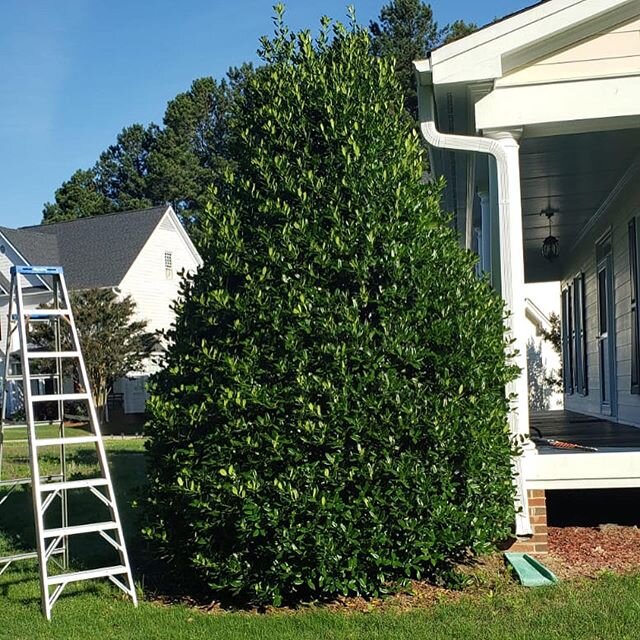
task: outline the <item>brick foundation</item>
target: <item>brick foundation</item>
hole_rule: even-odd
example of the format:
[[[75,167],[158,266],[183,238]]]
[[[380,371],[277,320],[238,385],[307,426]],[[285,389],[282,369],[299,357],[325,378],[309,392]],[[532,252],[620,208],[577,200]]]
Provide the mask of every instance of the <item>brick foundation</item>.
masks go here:
[[[518,537],[513,540],[507,545],[507,549],[511,551],[520,552],[538,555],[543,555],[548,553],[547,512],[545,490],[538,489],[527,491],[530,515],[533,532],[533,536],[526,536]]]

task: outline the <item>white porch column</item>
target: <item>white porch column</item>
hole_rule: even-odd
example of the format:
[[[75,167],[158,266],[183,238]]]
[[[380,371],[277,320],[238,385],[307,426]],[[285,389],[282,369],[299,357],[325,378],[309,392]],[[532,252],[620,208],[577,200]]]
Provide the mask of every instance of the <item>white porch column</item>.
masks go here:
[[[519,439],[524,449],[524,456],[529,455],[536,450],[528,438],[529,430],[528,388],[526,354],[526,333],[523,242],[518,138],[520,133],[516,131],[499,131],[488,135],[501,146],[503,162],[497,162],[497,168],[501,288],[503,297],[510,314],[506,322],[513,341],[512,349],[516,352],[514,362],[520,369],[520,374],[516,380],[508,385],[506,391],[508,396],[516,395],[509,418],[511,433]],[[514,459],[516,467],[517,496],[523,511],[517,516],[516,529],[518,534],[524,535],[532,533],[528,513],[528,504],[522,457]]]
[[[480,265],[483,273],[490,273],[492,268],[491,259],[491,245],[492,241],[491,232],[491,216],[489,194],[486,190],[478,193],[480,201],[481,211],[481,237],[482,243],[480,251],[481,261]]]

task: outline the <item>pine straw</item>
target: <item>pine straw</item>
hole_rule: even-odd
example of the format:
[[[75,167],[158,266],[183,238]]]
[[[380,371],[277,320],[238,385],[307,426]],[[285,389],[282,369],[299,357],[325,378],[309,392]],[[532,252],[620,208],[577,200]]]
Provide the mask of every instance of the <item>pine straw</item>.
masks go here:
[[[640,571],[640,529],[635,526],[623,526],[607,524],[596,527],[548,527],[550,553],[547,558],[541,558],[561,579],[584,577],[594,578],[602,572],[627,573]]]

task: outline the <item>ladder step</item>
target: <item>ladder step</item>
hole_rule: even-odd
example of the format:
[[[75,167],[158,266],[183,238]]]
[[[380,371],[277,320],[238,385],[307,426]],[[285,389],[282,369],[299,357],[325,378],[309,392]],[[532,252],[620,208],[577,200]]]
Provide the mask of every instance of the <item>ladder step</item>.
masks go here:
[[[65,401],[70,401],[89,400],[89,394],[85,393],[68,393],[66,394],[47,394],[35,395],[31,396],[31,401],[34,402]]]
[[[87,580],[124,574],[129,573],[126,567],[122,565],[117,566],[107,567],[97,569],[87,570],[71,573],[67,573],[49,576],[47,581],[49,585],[64,584],[77,581]]]
[[[25,552],[27,553],[15,554],[10,556],[0,557],[0,565],[3,564],[12,562],[25,560],[38,558],[38,552]]]
[[[10,268],[10,272],[13,276],[14,274],[37,275],[55,275],[53,274],[61,275],[64,269],[60,266],[50,266],[28,265],[15,265]]]
[[[61,358],[74,358],[80,355],[78,351],[29,351],[26,356],[30,359]],[[31,376],[32,378],[35,376]]]
[[[80,525],[70,526],[51,529],[46,529],[42,531],[44,538],[52,538],[73,535],[77,535],[117,529],[117,522],[108,521],[106,522],[99,522]]]
[[[61,490],[69,490],[104,486],[108,486],[108,481],[103,478],[98,478],[94,479],[89,479],[69,481],[57,482],[41,484],[40,489],[41,492],[49,492]]]
[[[5,480],[0,481],[0,487],[7,486],[25,485],[31,483],[31,478],[15,478],[17,479]]]
[[[97,442],[99,438],[95,435],[90,435],[90,436],[47,438],[40,438],[35,441],[36,446],[47,446],[70,445],[93,443]]]
[[[59,309],[54,308],[50,309],[42,308],[44,309],[31,310],[27,310],[23,311],[23,316],[30,318],[43,318],[50,317],[69,316],[71,312],[70,309]]]
[[[0,480],[0,487],[7,486],[22,485],[31,484],[32,480],[29,476],[29,478],[20,478],[12,479]],[[61,478],[61,475],[55,475],[51,476],[44,476],[40,478],[41,482],[49,482],[55,478]],[[61,483],[51,483],[54,484],[63,484]],[[41,486],[49,486],[48,484]]]

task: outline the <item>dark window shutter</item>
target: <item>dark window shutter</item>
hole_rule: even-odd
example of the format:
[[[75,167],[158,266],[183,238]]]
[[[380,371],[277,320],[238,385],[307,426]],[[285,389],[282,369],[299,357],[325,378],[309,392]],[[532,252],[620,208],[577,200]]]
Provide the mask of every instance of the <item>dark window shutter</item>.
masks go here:
[[[638,262],[637,239],[636,220],[634,218],[629,221],[628,229],[629,241],[629,260],[631,292],[630,306],[631,324],[631,387],[630,392],[633,394],[640,394],[640,355],[639,340],[640,336],[638,310],[637,304],[638,286]]]

